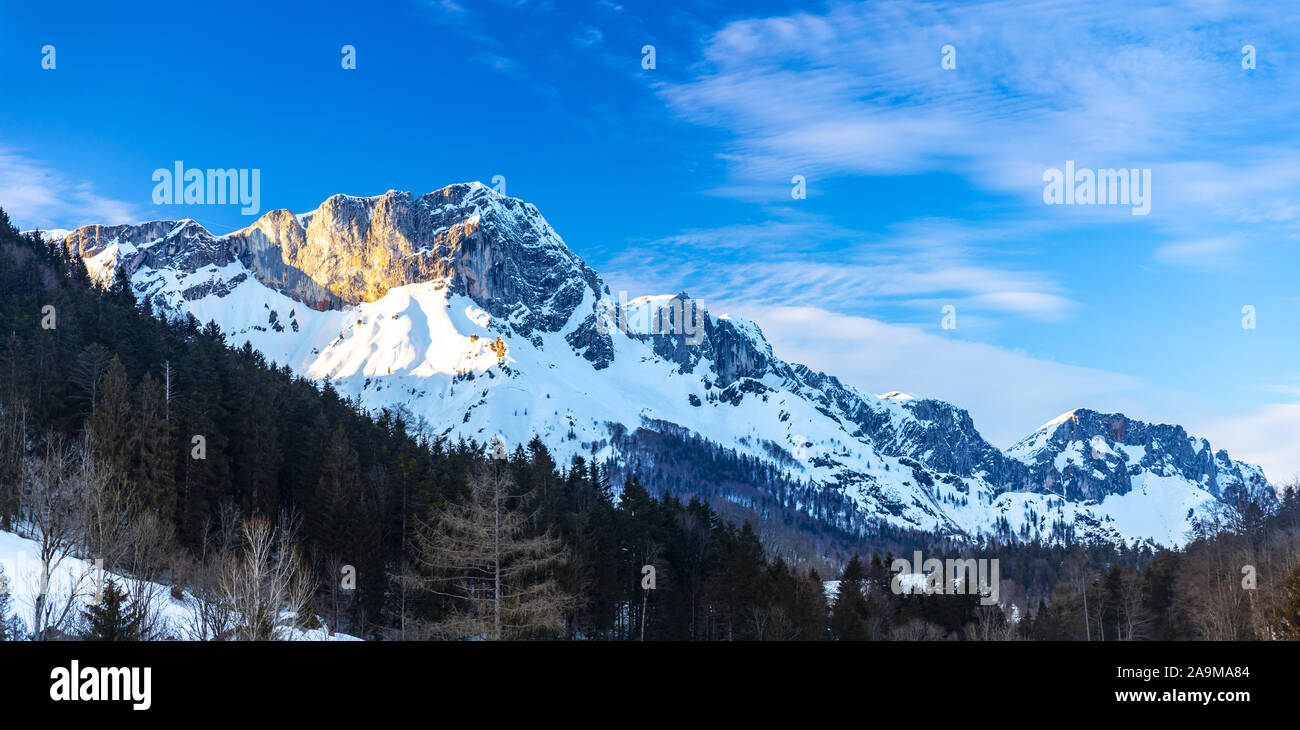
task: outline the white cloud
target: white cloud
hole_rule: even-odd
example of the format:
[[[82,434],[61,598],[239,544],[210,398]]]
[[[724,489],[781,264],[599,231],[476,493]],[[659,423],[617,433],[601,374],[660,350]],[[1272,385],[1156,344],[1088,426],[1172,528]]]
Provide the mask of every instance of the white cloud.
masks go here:
[[[1119,411],[1146,387],[1141,378],[1055,362],[986,344],[971,342],[866,318],[837,314],[813,307],[789,307],[740,304],[733,307],[734,312],[757,322],[778,356],[834,375],[866,392],[879,393],[895,390],[949,401],[969,411],[982,436],[1001,448],[1009,446],[1059,413],[1080,407]]]
[[[599,28],[589,25],[583,25],[580,29],[579,33],[575,36],[573,41],[576,46],[585,48],[601,44],[604,38],[604,34]]]
[[[1300,403],[1279,403],[1264,406],[1248,413],[1225,416],[1201,416],[1186,424],[1189,429],[1199,433],[1214,434],[1210,439],[1214,448],[1225,448],[1233,458],[1259,464],[1264,468],[1266,476],[1275,485],[1285,485],[1300,477],[1300,415]]]
[[[975,227],[941,219],[915,220],[892,228],[881,236],[835,226],[820,218],[776,209],[773,218],[761,223],[692,230],[659,240],[625,246],[604,269],[610,282],[629,291],[679,292],[684,290],[706,301],[740,301],[786,306],[810,306],[843,312],[863,310],[885,304],[908,307],[935,314],[945,305],[955,305],[965,313],[1006,314],[1051,323],[1067,319],[1077,306],[1050,275],[1027,268],[1010,242],[1035,226],[1025,221],[1008,227],[990,223]]]
[[[1300,218],[1300,170],[1288,132],[1300,106],[1285,77],[1270,69],[1288,68],[1297,60],[1285,33],[1300,13],[1295,6],[1246,8],[1187,0],[1146,7],[1116,2],[875,2],[832,5],[823,15],[806,13],[732,21],[705,38],[693,74],[655,87],[672,112],[687,121],[723,129],[732,135],[725,156],[733,179],[718,192],[763,199],[776,190],[763,182],[787,180],[794,171],[813,179],[843,175],[912,174],[929,171],[957,173],[984,190],[1014,195],[1027,205],[1041,205],[1042,171],[1074,159],[1081,168],[1153,168],[1154,213],[1161,225],[1178,226],[1207,218],[1290,223]],[[1267,50],[1268,65],[1248,73],[1239,66],[1243,38]],[[1079,219],[1114,219],[1108,205],[1053,212]],[[940,68],[940,47],[951,43],[957,50],[957,70]]]
[[[1185,268],[1220,269],[1236,266],[1240,263],[1238,256],[1243,244],[1238,237],[1224,236],[1192,240],[1182,240],[1162,245],[1153,254],[1154,258],[1164,263]]]
[[[88,182],[71,180],[43,163],[0,148],[0,204],[20,229],[72,228],[90,224],[118,224],[138,221],[138,215],[134,205],[97,194]]]

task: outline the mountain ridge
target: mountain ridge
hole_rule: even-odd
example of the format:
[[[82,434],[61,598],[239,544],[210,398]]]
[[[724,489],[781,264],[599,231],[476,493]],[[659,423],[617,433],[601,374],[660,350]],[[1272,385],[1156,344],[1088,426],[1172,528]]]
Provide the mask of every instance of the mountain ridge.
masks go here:
[[[627,434],[672,423],[723,447],[776,465],[794,481],[841,495],[865,515],[890,524],[957,535],[1001,534],[1009,537],[1181,543],[1192,520],[1218,514],[1235,488],[1255,495],[1269,490],[1260,467],[1236,461],[1176,426],[1146,423],[1083,408],[1053,419],[1004,452],[983,439],[967,411],[947,402],[890,391],[878,396],[847,385],[834,376],[777,358],[757,323],[728,315],[714,316],[684,293],[615,301],[600,276],[573,253],[532,204],[498,194],[480,183],[460,183],[419,196],[392,190],[376,197],[332,196],[310,213],[269,210],[244,229],[216,237],[191,219],[79,228],[54,239],[75,251],[102,284],[120,267],[155,313],[217,321],[233,345],[247,340],[270,359],[314,379],[326,379],[370,408],[393,407],[446,427],[436,435],[522,443],[536,433],[564,459],[577,455],[608,462],[626,458]]]

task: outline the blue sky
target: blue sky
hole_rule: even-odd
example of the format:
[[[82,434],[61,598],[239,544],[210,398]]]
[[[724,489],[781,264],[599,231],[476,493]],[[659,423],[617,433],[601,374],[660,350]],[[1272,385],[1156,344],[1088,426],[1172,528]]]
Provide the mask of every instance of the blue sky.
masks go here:
[[[235,206],[155,206],[151,174],[182,159],[188,166],[261,169],[261,209],[313,210],[328,195],[434,190],[448,183],[505,176],[508,194],[534,202],[572,248],[629,295],[687,290],[715,311],[733,311],[758,321],[780,355],[833,373],[873,393],[896,389],[944,398],[970,409],[984,434],[1002,447],[1061,412],[1080,405],[1186,426],[1237,457],[1260,461],[1275,481],[1300,471],[1300,300],[1296,238],[1300,222],[1300,46],[1295,5],[1269,8],[1238,2],[966,2],[772,3],[458,2],[316,3],[302,10],[262,2],[186,8],[183,3],[17,3],[0,1],[0,204],[25,228],[191,217],[222,233],[251,223]],[[1045,206],[1043,173],[1069,160],[1081,167],[1151,169],[1151,212],[1137,217],[1125,205]],[[356,47],[357,69],[341,68],[343,45]],[[790,196],[794,174],[807,179],[807,199]],[[942,307],[956,307],[956,329],[941,328]],[[1241,327],[1245,305],[1256,307],[1256,329]],[[955,69],[941,68],[944,45],[955,48]],[[645,45],[655,46],[655,69],[641,67]],[[45,45],[55,48],[55,69],[42,69]],[[1246,44],[1255,47],[1255,69],[1241,65]]]

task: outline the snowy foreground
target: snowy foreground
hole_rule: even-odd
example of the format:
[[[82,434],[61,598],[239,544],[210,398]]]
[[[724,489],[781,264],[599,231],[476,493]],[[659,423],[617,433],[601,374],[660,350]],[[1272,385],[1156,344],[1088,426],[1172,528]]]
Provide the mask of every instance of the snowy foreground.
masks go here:
[[[33,622],[35,601],[40,592],[39,546],[36,542],[10,532],[0,531],[0,562],[12,600],[10,609],[30,627]],[[145,592],[152,597],[152,604],[164,627],[163,635],[172,640],[199,640],[194,614],[197,600],[187,592],[181,601],[172,597],[170,586],[148,583]],[[75,610],[77,614],[94,599],[97,582],[95,563],[68,556],[53,571],[47,593],[51,601],[62,601],[75,592]],[[286,628],[286,639],[293,641],[358,641],[356,637],[338,633],[331,634],[326,626],[309,630]],[[123,583],[123,577],[105,570],[102,579]]]

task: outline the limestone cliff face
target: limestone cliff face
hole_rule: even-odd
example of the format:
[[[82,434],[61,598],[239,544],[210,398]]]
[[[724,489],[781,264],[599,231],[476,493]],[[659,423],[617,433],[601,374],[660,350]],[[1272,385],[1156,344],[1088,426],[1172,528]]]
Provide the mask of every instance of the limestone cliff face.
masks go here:
[[[95,259],[116,246],[116,255],[99,262],[109,268],[118,264],[131,274],[141,267],[158,268],[165,265],[192,271],[211,266],[223,267],[234,260],[232,251],[200,225],[192,220],[176,221],[155,221],[133,225],[102,226],[98,225],[85,226],[70,232],[62,243],[85,260]],[[102,272],[91,271],[92,275],[102,277]]]
[[[50,237],[80,256],[101,283],[122,268],[140,299],[165,316],[195,315],[217,322],[235,345],[248,340],[313,377],[328,377],[360,402],[429,414],[445,435],[478,438],[502,429],[517,429],[516,440],[549,433],[551,447],[610,459],[626,457],[633,445],[610,446],[620,433],[695,433],[808,484],[779,497],[836,526],[853,530],[878,517],[917,529],[982,530],[1029,539],[1070,529],[1090,539],[1126,539],[1108,515],[1141,503],[1164,512],[1145,522],[1164,532],[1128,535],[1173,544],[1207,500],[1231,504],[1240,493],[1267,499],[1272,492],[1258,467],[1238,462],[1176,426],[1141,422],[1118,414],[1078,409],[1049,422],[1005,453],[982,438],[968,412],[950,403],[895,392],[872,396],[830,375],[779,358],[756,323],[734,316],[714,316],[686,293],[615,301],[596,273],[571,252],[534,206],[468,182],[421,195],[392,191],[375,197],[333,196],[308,214],[273,209],[243,230],[217,237],[192,220],[158,221],[126,226],[90,226]],[[365,311],[395,288],[425,282],[412,291],[432,303],[374,317]],[[681,451],[655,452],[650,440],[637,447],[640,463],[681,459]],[[493,354],[472,379],[461,363],[485,349]],[[391,367],[399,352],[421,364]]]
[[[1178,477],[1200,486],[1216,498],[1233,497],[1241,494],[1262,496],[1267,499],[1273,496],[1262,471],[1256,466],[1232,460],[1224,449],[1214,452],[1206,439],[1191,437],[1181,426],[1148,423],[1128,418],[1121,413],[1104,413],[1081,408],[1057,418],[1008,450],[1008,454],[1030,467],[1034,491],[1063,495],[1074,500],[1099,500],[1113,494],[1127,494],[1132,490],[1134,476]]]
[[[116,254],[101,263],[108,270],[119,264],[129,276],[142,267],[192,274],[211,265],[220,268],[237,260],[244,264],[258,281],[320,311],[382,298],[392,287],[443,279],[454,293],[464,293],[490,314],[509,321],[513,331],[524,336],[560,330],[589,292],[593,302],[605,291],[597,275],[570,251],[533,205],[498,194],[478,182],[452,185],[417,197],[409,192],[391,191],[376,197],[332,196],[311,214],[295,215],[286,210],[269,211],[249,227],[218,238],[192,220],[155,222],[120,226],[88,226],[71,232],[63,241],[88,262],[117,244]]]
[[[268,212],[252,226],[229,237],[237,250],[249,252],[257,277],[282,289],[291,283],[299,293],[294,271],[327,291],[334,302],[351,303],[377,300],[394,287],[445,278],[454,292],[466,294],[493,316],[510,319],[516,331],[527,336],[536,331],[556,331],[563,326],[589,289],[596,296],[602,287],[596,274],[571,252],[533,206],[498,194],[478,183],[456,184],[418,197],[408,192],[391,191],[373,198],[334,195],[313,212],[299,217],[282,210]]]

